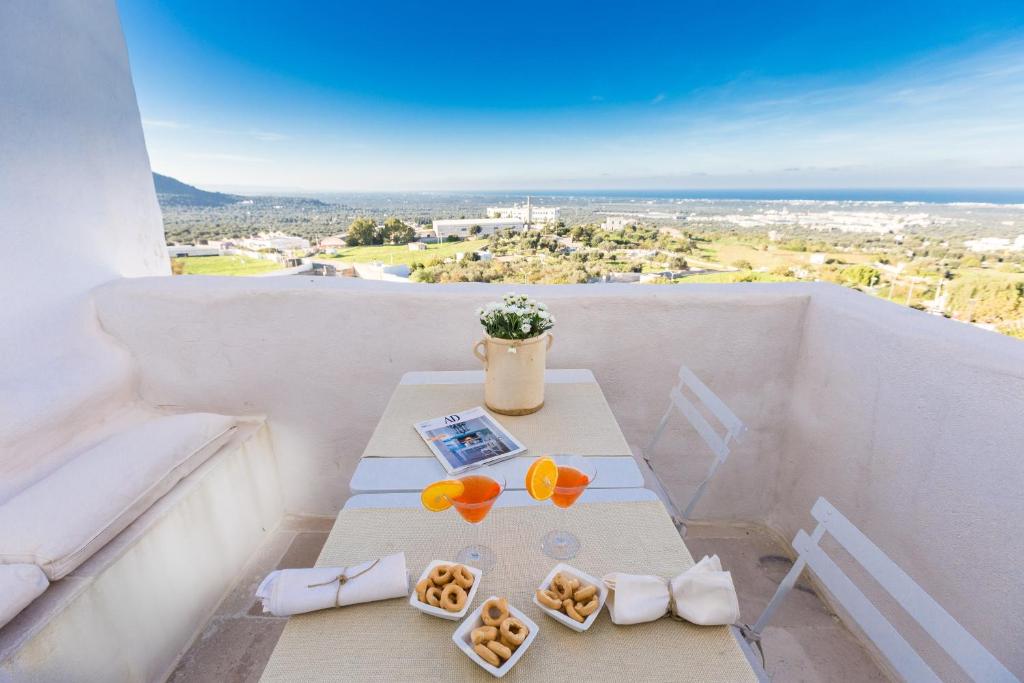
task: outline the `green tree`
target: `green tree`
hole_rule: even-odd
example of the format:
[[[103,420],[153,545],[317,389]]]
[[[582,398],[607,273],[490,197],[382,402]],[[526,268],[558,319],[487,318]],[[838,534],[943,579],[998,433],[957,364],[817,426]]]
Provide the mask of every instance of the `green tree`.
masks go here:
[[[881,274],[879,270],[867,265],[860,264],[851,266],[844,268],[841,272],[842,281],[848,285],[863,286],[872,286],[881,282]]]
[[[753,270],[753,265],[749,260],[739,259],[732,263],[733,267],[742,270]]]
[[[379,236],[382,243],[396,245],[407,244],[413,240],[415,236],[415,231],[404,223],[399,219],[394,217],[389,219],[384,223]]]
[[[360,217],[354,220],[349,227],[346,238],[346,243],[350,246],[369,246],[382,244],[383,240],[372,219]]]
[[[475,226],[470,227],[469,232],[470,235],[476,235],[481,234],[482,230],[481,226],[477,225],[473,225]]]

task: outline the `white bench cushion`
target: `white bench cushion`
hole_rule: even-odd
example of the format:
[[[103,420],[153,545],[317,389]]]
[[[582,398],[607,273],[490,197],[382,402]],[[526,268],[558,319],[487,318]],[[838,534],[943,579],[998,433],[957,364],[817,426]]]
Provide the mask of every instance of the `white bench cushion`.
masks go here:
[[[81,564],[125,528],[184,477],[193,471],[228,440],[236,429],[237,418],[211,413],[193,413],[154,418],[112,436],[77,456],[49,475],[0,505],[0,564],[38,564],[52,581],[63,577]]]
[[[29,564],[13,564],[11,565],[0,565],[0,627],[2,627],[45,591],[50,583],[44,573],[39,567]]]

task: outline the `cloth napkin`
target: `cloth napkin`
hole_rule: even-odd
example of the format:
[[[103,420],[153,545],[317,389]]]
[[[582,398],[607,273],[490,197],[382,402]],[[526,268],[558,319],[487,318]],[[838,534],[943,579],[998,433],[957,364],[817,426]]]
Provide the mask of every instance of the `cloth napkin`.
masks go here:
[[[256,592],[256,597],[262,600],[263,611],[276,616],[288,616],[330,608],[408,596],[409,592],[409,580],[404,551],[393,555],[347,567],[288,569],[272,571],[262,582]]]
[[[699,625],[723,625],[735,623],[739,618],[738,600],[730,572],[723,571],[719,558],[706,556],[694,566],[669,581],[657,576],[611,573],[602,578],[611,590],[607,602],[612,621],[620,625],[649,622],[670,614]]]

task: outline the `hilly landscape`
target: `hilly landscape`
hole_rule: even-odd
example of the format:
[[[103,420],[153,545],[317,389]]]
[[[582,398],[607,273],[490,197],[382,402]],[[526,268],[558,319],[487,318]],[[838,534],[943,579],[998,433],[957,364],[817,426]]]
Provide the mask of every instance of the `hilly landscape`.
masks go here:
[[[220,207],[235,204],[245,198],[239,196],[216,192],[205,191],[171,177],[153,172],[155,189],[161,206]]]

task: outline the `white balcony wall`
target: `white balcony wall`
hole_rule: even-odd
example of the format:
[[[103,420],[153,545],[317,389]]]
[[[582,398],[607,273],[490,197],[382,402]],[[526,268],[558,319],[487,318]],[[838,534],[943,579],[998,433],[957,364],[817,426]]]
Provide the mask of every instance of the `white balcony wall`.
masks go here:
[[[483,334],[474,312],[478,306],[499,297],[506,289],[487,285],[413,286],[345,279],[303,278],[236,279],[191,277],[126,280],[103,288],[96,297],[102,325],[133,352],[142,368],[141,391],[147,401],[236,414],[267,413],[278,457],[288,510],[299,513],[332,514],[345,501],[349,477],[398,379],[408,370],[479,369],[470,347]],[[722,518],[759,519],[770,509],[774,476],[807,293],[801,288],[750,286],[643,287],[582,285],[516,288],[547,301],[558,319],[549,366],[594,370],[630,442],[642,443],[664,411],[679,363],[685,362],[712,384],[752,428],[749,435],[709,492],[703,513]],[[667,449],[660,458],[679,489],[700,479],[696,472],[681,466],[689,463],[704,471],[710,459],[704,449]]]
[[[824,284],[751,285],[676,286],[594,285],[514,288],[547,301],[558,318],[549,366],[590,368],[595,372],[629,441],[640,446],[664,410],[680,362],[692,367],[750,427],[697,509],[697,517],[767,523],[788,539],[813,523],[808,512],[817,495],[829,498],[1017,673],[1024,674],[1017,638],[1024,609],[1015,560],[1024,556],[1024,541],[1013,531],[1024,522],[1024,474],[1019,445],[1024,442],[1024,350],[1020,342]],[[267,412],[289,511],[331,515],[346,498],[348,479],[396,381],[409,369],[474,369],[470,346],[481,333],[472,310],[508,289],[485,285],[415,286],[320,278],[242,279],[189,277],[125,280],[99,289],[96,305],[104,328],[127,346],[140,363],[142,393],[150,402],[232,413]],[[685,501],[710,461],[706,449],[678,418],[654,458],[676,499]]]
[[[838,287],[822,287],[811,299],[807,313],[776,487],[777,502],[767,512],[770,523],[790,537],[801,526],[809,532],[814,523],[808,512],[818,496],[826,496],[1016,674],[1024,679],[1024,654],[1019,635],[1024,625],[1024,599],[1019,566],[1024,554],[1024,536],[1017,532],[1024,522],[1024,347],[1020,341],[872,299]],[[912,641],[934,654],[918,630],[910,629]],[[902,625],[899,610],[885,610]],[[944,680],[960,680],[950,668]]]

